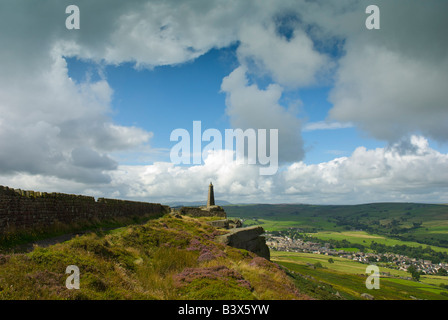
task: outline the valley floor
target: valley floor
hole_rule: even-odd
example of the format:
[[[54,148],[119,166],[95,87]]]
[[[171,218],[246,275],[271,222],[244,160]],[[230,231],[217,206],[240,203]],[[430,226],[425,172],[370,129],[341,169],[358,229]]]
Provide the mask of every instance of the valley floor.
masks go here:
[[[448,289],[440,286],[440,284],[448,285],[448,277],[429,275],[423,275],[419,282],[403,278],[409,276],[409,273],[403,271],[380,267],[380,289],[367,289],[366,284],[367,277],[366,268],[368,265],[355,261],[344,258],[334,257],[318,254],[275,251],[271,250],[271,257],[273,261],[287,268],[301,277],[317,284],[320,288],[325,287],[339,296],[345,299],[364,299],[361,295],[366,294],[371,296],[376,300],[407,300],[411,299],[436,300],[448,300]],[[332,258],[334,262],[330,263],[328,258]]]

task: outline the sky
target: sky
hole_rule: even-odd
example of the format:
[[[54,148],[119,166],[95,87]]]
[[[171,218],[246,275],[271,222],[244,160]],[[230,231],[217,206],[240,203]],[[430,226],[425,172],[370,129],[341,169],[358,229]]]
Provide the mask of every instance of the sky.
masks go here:
[[[279,0],[128,0],[41,1],[2,0],[0,6],[0,185],[27,190],[68,193],[162,203],[206,200],[209,181],[213,182],[217,199],[235,203],[282,203],[349,204],[380,202],[407,202],[448,203],[448,21],[446,17],[448,2],[444,0],[400,0],[392,1],[341,0],[335,1]],[[225,147],[210,150],[200,164],[175,164],[169,154],[177,142],[169,138],[175,129],[185,129],[193,136],[193,121],[201,121],[201,130],[215,129],[224,135],[226,129],[278,130],[278,170],[272,175],[260,175],[260,165],[224,161]],[[365,24],[371,13],[365,10],[370,5],[378,6],[380,29],[368,29]],[[68,29],[65,23],[74,16],[65,10],[70,4],[79,7],[79,29]]]

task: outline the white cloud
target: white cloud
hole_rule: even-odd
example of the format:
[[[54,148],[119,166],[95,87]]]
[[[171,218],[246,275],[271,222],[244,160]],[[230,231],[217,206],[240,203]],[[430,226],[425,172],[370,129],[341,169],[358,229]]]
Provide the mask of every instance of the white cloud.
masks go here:
[[[239,67],[223,80],[221,88],[226,94],[226,113],[229,115],[231,124],[234,128],[240,128],[244,130],[249,128],[258,129],[278,129],[279,135],[278,139],[279,161],[294,161],[303,158],[303,144],[300,134],[300,122],[296,115],[284,107],[280,105],[279,101],[281,97],[283,88],[276,84],[271,84],[264,90],[259,89],[256,84],[248,84],[245,67]]]
[[[315,50],[312,40],[308,37],[304,31],[298,28],[293,30],[293,34],[291,38],[287,39],[276,32],[274,24],[270,23],[267,27],[260,24],[245,26],[241,29],[239,39],[241,43],[237,51],[239,59],[243,65],[247,66],[252,60],[257,67],[257,71],[263,73],[268,73],[279,84],[290,87],[301,87],[315,84],[317,74],[325,71],[329,64],[329,58]]]
[[[24,80],[18,83],[0,75],[0,116],[2,125],[0,129],[0,173],[5,174],[13,174],[19,172],[48,175],[80,181],[99,182],[107,183],[111,181],[106,171],[114,170],[118,164],[104,152],[124,150],[138,146],[149,141],[151,134],[139,128],[125,127],[112,123],[108,115],[113,92],[106,80],[77,84],[68,78],[66,61],[60,56],[53,54],[45,71],[35,74],[36,69],[30,69],[31,77],[15,73],[11,76]],[[38,69],[45,67],[39,64]]]
[[[341,121],[354,123],[377,138],[385,140],[394,141],[409,133],[420,132],[440,141],[448,141],[448,112],[446,83],[448,83],[448,58],[440,63],[407,57],[404,53],[396,52],[379,46],[365,45],[365,46],[352,48],[341,61],[335,86],[330,96],[330,101],[335,105],[330,112],[331,118]]]
[[[95,184],[71,182],[64,186],[65,180],[47,176],[22,174],[3,179],[4,183],[27,189],[38,181],[44,192],[69,190],[84,194],[92,194],[92,190],[97,190],[95,195],[165,203],[172,201],[205,200],[209,180],[213,182],[217,199],[238,203],[265,203],[274,202],[336,204],[365,203],[380,201],[445,202],[448,195],[448,154],[443,154],[431,148],[427,140],[419,136],[413,136],[406,142],[408,152],[399,143],[385,148],[369,149],[360,146],[348,157],[337,158],[328,162],[308,165],[302,162],[298,162],[282,167],[278,175],[272,176],[260,176],[257,166],[228,163],[224,160],[223,151],[211,152],[203,165],[183,167],[164,162],[141,166],[120,166],[111,173],[111,182],[100,189],[95,188]]]
[[[214,47],[224,47],[236,40],[235,32],[237,25],[230,26],[225,22],[232,17],[234,19],[241,15],[239,11],[240,5],[234,2],[226,3],[220,1],[212,3],[208,2],[189,1],[187,2],[150,2],[142,3],[141,10],[136,10],[120,16],[118,20],[118,28],[110,34],[111,44],[107,48],[104,57],[108,62],[117,63],[124,61],[135,61],[137,65],[150,66],[171,65],[195,59]]]
[[[269,19],[282,5],[277,4],[273,1],[262,1],[216,0],[212,1],[194,0],[187,0],[180,2],[176,0],[164,1],[132,0],[128,1],[95,0],[95,2],[89,1],[79,1],[83,21],[78,35],[66,33],[70,46],[71,54],[86,58],[113,64],[119,64],[125,61],[135,62],[138,67],[151,68],[157,66],[177,64],[193,60],[212,49],[225,47],[238,40],[238,32],[244,24],[249,24]],[[76,45],[70,42],[76,40]]]
[[[297,15],[297,21],[293,26],[302,30],[307,30],[307,36],[313,39],[313,46],[324,52],[332,52],[337,54],[335,61],[337,65],[335,74],[329,74],[329,79],[335,82],[328,100],[334,105],[329,115],[328,121],[350,122],[375,138],[392,142],[410,134],[422,134],[442,142],[448,141],[448,93],[445,88],[448,81],[448,43],[445,32],[448,27],[448,21],[445,14],[448,9],[448,3],[443,0],[376,1],[381,13],[381,30],[367,30],[364,25],[366,17],[365,10],[367,5],[362,1],[343,0],[335,2],[319,1],[297,1],[290,12]]]
[[[416,131],[440,141],[448,141],[447,85],[448,81],[447,2],[438,0],[395,2],[381,0],[381,31],[367,31],[364,27],[364,1],[343,0],[332,2],[298,0],[282,1],[168,1],[158,2],[138,0],[122,1],[111,0],[79,1],[82,19],[79,33],[65,30],[65,3],[43,0],[38,5],[19,0],[4,3],[0,12],[0,36],[2,40],[0,86],[0,172],[2,184],[33,189],[36,185],[64,192],[88,192],[144,199],[148,197],[157,199],[194,197],[203,191],[203,180],[214,180],[223,197],[236,201],[353,202],[369,202],[379,200],[402,200],[439,201],[446,198],[447,156],[430,148],[423,138],[400,139]],[[152,133],[140,128],[118,125],[109,118],[113,91],[106,79],[77,84],[69,79],[64,55],[116,64],[130,61],[141,67],[178,64],[193,60],[213,48],[220,48],[239,42],[238,55],[241,66],[223,80],[222,89],[227,95],[227,112],[234,128],[280,128],[280,158],[285,161],[297,161],[303,157],[300,119],[280,101],[285,90],[320,84],[324,74],[326,84],[335,82],[329,99],[334,105],[328,121],[308,124],[304,130],[331,129],[350,122],[377,138],[391,141],[392,147],[370,150],[360,147],[349,157],[315,165],[296,162],[283,168],[275,177],[260,177],[255,167],[237,167],[222,164],[212,156],[204,166],[186,168],[160,162],[149,166],[125,166],[118,164],[110,154],[146,148]],[[248,77],[267,75],[275,82],[265,88],[250,83]],[[295,17],[287,25],[290,37],[281,34],[279,22],[286,17]],[[336,58],[331,53],[335,44],[339,45]],[[335,75],[327,73],[337,67]]]
[[[444,200],[448,194],[448,188],[445,181],[448,177],[448,156],[430,148],[426,139],[422,137],[412,136],[408,142],[413,149],[413,153],[404,153],[399,144],[386,148],[378,148],[370,151],[364,147],[358,147],[350,157],[338,158],[329,162],[313,165],[306,165],[302,163],[296,163],[288,167],[283,176],[283,182],[287,189],[287,193],[296,195],[298,199],[317,203],[321,202],[330,203],[336,201],[342,203],[354,203],[384,201],[434,201],[439,202]]]
[[[64,2],[42,1],[37,6],[20,1],[6,4],[0,12],[0,31],[4,49],[0,53],[2,72],[0,76],[0,135],[0,172],[4,174],[24,173],[40,174],[81,181],[109,182],[108,171],[114,169],[116,164],[107,153],[128,150],[134,151],[148,142],[153,134],[143,129],[120,125],[112,122],[109,116],[113,90],[105,79],[96,82],[74,83],[68,76],[67,67],[63,56],[74,56],[78,58],[117,64],[129,61],[135,62],[137,66],[149,67],[186,62],[199,56],[211,49],[226,46],[237,40],[237,32],[242,24],[269,17],[274,8],[256,1],[248,3],[223,1],[207,2],[193,0],[184,2],[120,1],[105,1],[99,0],[78,2],[81,12],[81,30],[67,31],[63,22],[66,17]],[[252,15],[246,17],[247,8]],[[96,159],[96,165],[92,166],[92,159]]]
[[[330,130],[339,129],[349,128],[353,127],[353,124],[349,123],[332,122],[326,121],[319,121],[315,122],[311,122],[304,125],[303,130],[304,131],[326,130]]]

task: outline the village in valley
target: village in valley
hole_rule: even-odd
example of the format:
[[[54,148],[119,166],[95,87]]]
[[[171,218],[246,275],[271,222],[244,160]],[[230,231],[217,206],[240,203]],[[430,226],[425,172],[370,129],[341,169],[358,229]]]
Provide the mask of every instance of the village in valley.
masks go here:
[[[293,239],[288,236],[275,236],[269,233],[265,235],[267,244],[271,250],[290,252],[297,252],[317,254],[331,256],[335,256],[352,260],[367,264],[376,264],[381,263],[381,266],[388,268],[406,271],[412,266],[423,274],[437,274],[439,269],[442,268],[448,271],[448,263],[439,263],[435,264],[428,260],[412,258],[403,255],[392,253],[383,253],[379,254],[370,252],[363,252],[359,251],[355,252],[347,251],[339,249],[332,249],[330,243],[323,244],[299,239]]]

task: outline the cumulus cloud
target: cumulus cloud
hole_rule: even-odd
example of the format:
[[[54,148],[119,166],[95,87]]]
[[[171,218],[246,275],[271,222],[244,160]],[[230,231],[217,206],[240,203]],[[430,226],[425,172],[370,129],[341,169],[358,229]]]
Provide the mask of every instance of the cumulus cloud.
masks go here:
[[[117,167],[117,163],[106,155],[101,155],[93,150],[89,148],[85,147],[80,147],[72,150],[71,154],[74,165],[79,167],[90,168],[101,168],[111,170],[115,169]]]
[[[329,203],[343,199],[346,203],[353,203],[383,201],[433,201],[446,196],[448,191],[445,182],[447,177],[448,155],[440,153],[429,147],[427,140],[422,137],[412,136],[408,142],[415,152],[403,154],[401,146],[397,144],[390,147],[369,150],[364,147],[358,147],[350,157],[337,158],[329,162],[313,165],[306,165],[302,163],[296,163],[288,167],[283,176],[284,183],[288,186],[286,192],[299,198],[311,199],[321,197],[323,202]]]
[[[302,51],[296,49],[297,55],[305,62],[307,55],[300,56],[301,52],[313,53],[324,62],[326,57],[331,57],[331,62],[320,66],[335,71],[325,75],[333,86],[328,100],[334,105],[329,114],[329,121],[350,122],[375,138],[392,142],[396,141],[409,134],[422,134],[445,143],[448,138],[447,126],[448,120],[448,94],[444,87],[448,80],[448,44],[445,33],[448,27],[448,22],[445,16],[448,5],[444,0],[432,0],[424,2],[416,0],[404,1],[376,1],[381,13],[381,30],[367,30],[364,25],[366,4],[362,1],[343,0],[338,2],[318,1],[296,1],[289,3],[288,15],[292,21],[288,26],[295,35],[306,30],[305,36],[312,40],[312,47],[302,46]],[[286,55],[278,54],[277,66],[282,65],[282,59],[293,65]],[[267,53],[275,51],[272,47]],[[306,81],[298,86],[307,85]],[[276,81],[282,81],[277,76]]]
[[[319,121],[317,122],[312,122],[308,123],[303,127],[303,131],[326,130],[340,129],[345,128],[349,128],[353,127],[353,124],[351,123],[330,122],[328,121]]]
[[[134,10],[126,14],[122,14],[118,19],[119,27],[110,34],[111,45],[107,46],[103,56],[108,61],[112,63],[119,63],[123,61],[135,61],[138,66],[152,67],[156,66],[177,64],[192,60],[200,56],[215,47],[220,48],[228,45],[236,39],[236,32],[238,25],[229,26],[228,21],[238,20],[238,16],[242,17],[241,5],[233,1],[226,3],[222,1],[214,2],[190,1],[180,2],[141,2],[141,10]]]
[[[447,2],[435,0],[423,3],[419,1],[399,2],[384,2],[380,3],[381,13],[381,30],[361,34],[346,30],[345,56],[340,59],[334,87],[330,95],[330,100],[334,105],[330,113],[330,117],[339,121],[351,121],[376,138],[393,142],[408,134],[420,133],[440,141],[448,141],[448,117],[447,92],[444,85],[448,82],[448,43],[442,30],[446,30],[448,26],[444,13],[448,8]]]
[[[271,84],[264,90],[260,89],[254,84],[249,84],[244,67],[239,67],[223,80],[221,88],[226,94],[226,111],[230,118],[230,121],[233,127],[245,129],[251,128],[258,129],[278,129],[278,138],[279,162],[294,161],[303,157],[303,143],[301,139],[300,130],[301,125],[299,120],[293,112],[280,105],[279,101],[281,97],[283,88],[276,84]]]
[[[115,197],[164,203],[174,201],[206,200],[207,182],[212,180],[215,187],[216,198],[236,203],[283,202],[287,203],[346,204],[366,203],[378,201],[407,201],[438,202],[448,196],[448,188],[446,184],[448,177],[448,154],[441,153],[431,148],[426,139],[420,136],[412,136],[406,141],[383,148],[369,149],[360,146],[348,157],[337,158],[328,162],[308,165],[302,162],[296,162],[282,167],[276,176],[260,176],[257,165],[229,163],[225,161],[221,151],[210,152],[203,165],[187,167],[176,166],[167,162],[158,162],[151,165],[133,166],[120,165],[115,171],[111,172],[111,183],[93,193],[93,184],[71,182],[67,187],[62,179],[43,176],[32,176],[21,174],[8,178],[7,182],[16,185],[22,183],[24,187],[33,185],[32,181],[39,180],[39,185],[46,191],[71,190],[83,194],[93,194],[97,196]],[[411,152],[403,152],[402,143],[407,144]]]
[[[4,49],[0,53],[2,72],[0,76],[0,130],[1,136],[0,169],[3,174],[25,173],[44,174],[82,181],[86,179],[109,182],[108,171],[115,169],[114,162],[106,153],[138,148],[148,142],[153,133],[139,128],[119,125],[112,122],[109,116],[113,90],[105,79],[95,82],[75,83],[69,78],[64,57],[70,56],[110,64],[119,64],[123,62],[135,62],[137,67],[149,67],[176,64],[192,60],[213,48],[221,48],[239,40],[237,35],[240,25],[269,18],[275,7],[269,3],[230,1],[205,2],[193,0],[180,3],[176,1],[156,2],[139,0],[125,1],[98,1],[78,1],[81,12],[81,29],[75,32],[67,30],[64,23],[66,2],[42,1],[38,5],[17,1],[6,3],[0,14],[0,27]],[[246,16],[248,9],[251,15]]]
[[[331,117],[340,121],[352,121],[375,137],[383,140],[394,141],[409,133],[419,132],[431,137],[440,141],[448,141],[448,114],[447,95],[445,85],[448,81],[448,59],[437,64],[432,61],[410,58],[401,53],[392,51],[386,48],[372,45],[367,45],[360,48],[352,48],[341,61],[341,66],[335,86],[329,99],[335,105],[330,112]]]
[[[328,57],[314,49],[313,42],[304,31],[299,28],[292,28],[289,39],[277,32],[274,23],[270,23],[267,27],[262,24],[257,24],[243,27],[240,32],[240,45],[237,53],[240,61],[245,66],[253,64],[257,67],[254,71],[260,73],[268,73],[278,84],[290,87],[301,87],[315,84],[316,80],[317,74],[325,71],[329,66],[329,61]]]
[[[278,4],[273,1],[261,1],[216,0],[212,1],[194,0],[188,0],[180,2],[175,0],[163,1],[133,0],[123,2],[118,0],[96,0],[95,2],[89,1],[77,1],[83,15],[81,29],[76,34],[61,31],[66,39],[65,47],[72,55],[113,64],[119,64],[125,61],[135,63],[137,67],[152,68],[157,66],[178,64],[193,60],[212,49],[225,47],[239,40],[238,33],[243,25],[256,23],[269,19],[273,12],[277,11]]]
[[[377,1],[381,11],[381,30],[367,31],[364,26],[366,3],[360,0],[320,1],[295,0],[277,1],[202,0],[176,1],[112,0],[78,1],[81,11],[81,29],[73,33],[65,28],[65,8],[70,2],[43,0],[37,4],[19,0],[4,3],[0,12],[0,34],[2,40],[0,86],[0,172],[4,184],[29,186],[40,185],[66,192],[87,191],[101,194],[143,199],[147,197],[191,197],[203,191],[202,179],[215,181],[222,195],[236,201],[269,201],[328,202],[420,199],[426,201],[446,198],[446,156],[430,148],[424,138],[402,139],[416,132],[446,142],[448,138],[447,84],[448,80],[447,3],[443,0]],[[153,134],[145,129],[117,124],[110,119],[113,91],[106,78],[93,82],[75,83],[69,78],[64,57],[75,57],[108,64],[131,62],[140,68],[179,64],[193,60],[214,48],[222,48],[237,43],[238,67],[221,82],[226,96],[226,110],[232,126],[242,128],[279,128],[280,160],[291,163],[274,176],[259,176],[256,167],[234,167],[222,164],[212,154],[204,166],[178,167],[162,162],[147,166],[122,166],[110,154],[146,147]],[[299,161],[303,156],[300,118],[281,100],[284,92],[322,83],[334,85],[328,99],[333,105],[327,121],[306,125],[305,130],[330,129],[350,123],[377,138],[391,142],[388,148],[370,150],[360,147],[351,156],[316,165],[307,165]],[[263,88],[250,80],[265,75],[270,84]]]
[[[68,77],[67,63],[56,45],[47,49],[47,57],[29,65],[26,71],[21,69],[21,57],[12,64],[20,67],[0,76],[0,173],[9,175],[21,172],[46,175],[83,182],[96,182],[107,183],[111,180],[107,172],[116,169],[117,163],[106,154],[106,152],[120,151],[139,146],[148,142],[152,134],[140,128],[121,126],[113,123],[110,118],[113,91],[105,78],[95,82],[89,81],[77,84]],[[3,60],[2,64],[9,68],[9,64]],[[34,58],[29,48],[30,59]],[[43,54],[38,49],[36,55]],[[17,39],[19,43],[23,39]],[[13,38],[8,40],[14,42]]]

